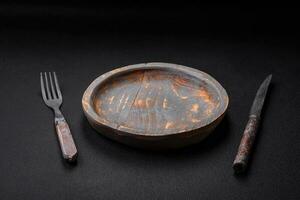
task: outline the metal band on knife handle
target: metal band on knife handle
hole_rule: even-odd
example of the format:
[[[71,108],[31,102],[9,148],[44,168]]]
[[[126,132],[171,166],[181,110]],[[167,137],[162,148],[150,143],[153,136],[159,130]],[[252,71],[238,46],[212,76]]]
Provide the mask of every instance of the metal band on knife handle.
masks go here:
[[[238,152],[233,163],[233,167],[235,172],[238,173],[244,172],[247,167],[248,162],[257,132],[258,127],[259,125],[259,121],[260,121],[259,117],[253,115],[251,116],[250,116],[242,137],[241,142],[238,149]]]

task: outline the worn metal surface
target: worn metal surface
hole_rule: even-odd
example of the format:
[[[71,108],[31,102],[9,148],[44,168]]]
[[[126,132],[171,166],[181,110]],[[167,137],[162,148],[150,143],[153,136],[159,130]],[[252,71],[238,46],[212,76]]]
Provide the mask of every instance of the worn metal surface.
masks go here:
[[[55,115],[55,125],[63,157],[65,159],[70,162],[72,162],[76,160],[78,154],[77,149],[76,147],[68,125],[63,115],[60,110],[60,107],[62,103],[62,96],[58,82],[57,77],[55,72],[51,73],[45,73],[40,73],[40,77],[42,96],[45,103],[45,104],[53,110]]]
[[[236,173],[241,173],[245,171],[247,167],[248,162],[255,139],[260,121],[261,113],[270,82],[271,82],[272,76],[273,75],[269,75],[263,82],[258,90],[250,111],[249,119],[243,134],[238,150],[238,152],[233,163],[233,168]]]
[[[101,76],[92,83],[85,92],[82,99],[83,109],[91,125],[102,134],[108,137],[123,143],[139,147],[157,149],[181,147],[192,143],[196,143],[206,137],[221,120],[228,106],[228,97],[226,92],[219,83],[207,74],[195,69],[173,64],[161,63],[148,63],[146,64],[139,64],[116,69]]]

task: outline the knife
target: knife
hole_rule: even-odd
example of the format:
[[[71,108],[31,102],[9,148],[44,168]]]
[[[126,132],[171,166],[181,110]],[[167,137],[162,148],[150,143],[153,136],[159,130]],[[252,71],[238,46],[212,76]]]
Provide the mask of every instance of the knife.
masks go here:
[[[272,74],[269,74],[260,86],[258,90],[250,111],[249,118],[248,122],[245,129],[239,146],[237,154],[233,163],[233,168],[235,173],[241,173],[245,171],[246,170],[249,159],[257,132],[259,125],[261,117],[261,113],[269,86],[272,78]]]

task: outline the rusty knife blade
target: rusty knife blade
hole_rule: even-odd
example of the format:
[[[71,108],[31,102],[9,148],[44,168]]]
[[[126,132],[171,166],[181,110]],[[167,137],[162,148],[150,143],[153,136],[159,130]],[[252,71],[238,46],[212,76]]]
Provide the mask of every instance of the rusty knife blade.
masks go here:
[[[264,103],[268,89],[272,78],[272,74],[271,74],[266,77],[266,78],[262,83],[259,88],[256,94],[256,96],[252,105],[250,112],[250,116],[260,117],[263,105],[264,105]]]

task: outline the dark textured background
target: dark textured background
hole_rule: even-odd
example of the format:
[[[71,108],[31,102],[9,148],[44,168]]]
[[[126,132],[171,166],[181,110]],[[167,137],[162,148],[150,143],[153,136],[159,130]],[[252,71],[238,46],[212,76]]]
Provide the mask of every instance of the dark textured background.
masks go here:
[[[39,4],[35,2],[25,4],[15,1],[0,4],[0,112],[1,116],[0,125],[0,199],[191,199],[300,199],[299,184],[300,180],[299,89],[299,76],[300,56],[297,8],[285,8],[280,5],[270,8],[253,8],[249,5],[228,5],[140,3],[135,2],[102,4],[58,3]],[[229,94],[230,104],[227,116],[214,133],[200,144],[173,152],[155,153],[138,150],[111,141],[97,134],[88,124],[81,110],[81,98],[84,91],[91,81],[101,74],[117,67],[132,64],[155,61],[175,63],[197,68],[210,74],[222,84]],[[52,112],[44,105],[40,94],[39,75],[40,71],[56,71],[61,85],[64,101],[62,110],[69,123],[79,150],[78,164],[74,166],[66,164],[61,157],[54,129]],[[247,173],[241,177],[234,176],[231,166],[244,128],[247,121],[247,116],[257,89],[265,77],[273,73],[273,83],[266,103],[263,123],[255,148],[255,155],[251,161],[251,165]]]

